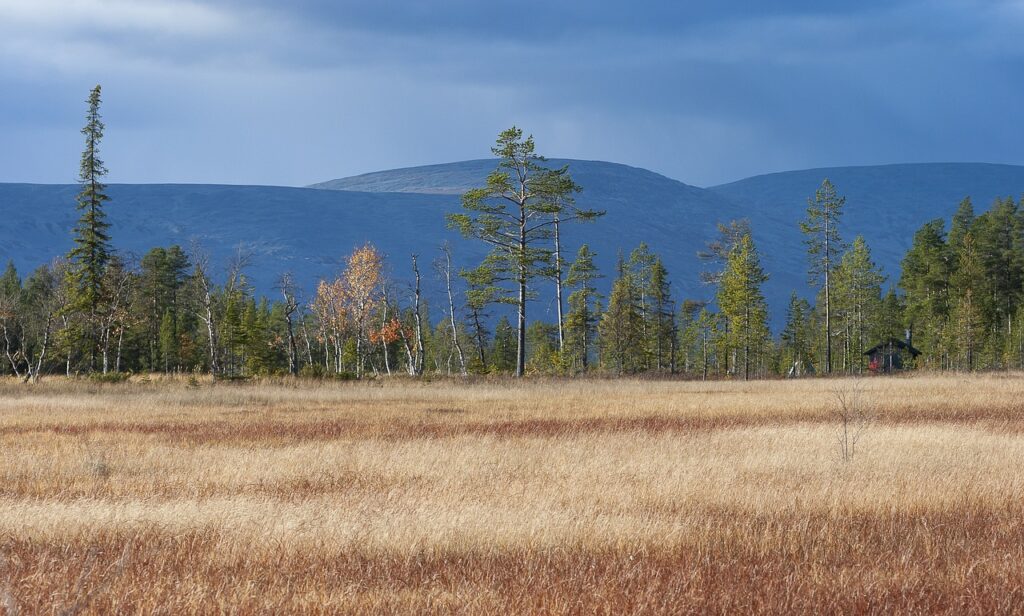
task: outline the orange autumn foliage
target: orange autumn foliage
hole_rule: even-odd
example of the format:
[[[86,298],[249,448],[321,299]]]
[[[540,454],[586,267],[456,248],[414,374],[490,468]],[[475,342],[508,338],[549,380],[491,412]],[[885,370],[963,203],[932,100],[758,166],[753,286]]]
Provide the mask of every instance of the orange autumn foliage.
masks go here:
[[[402,334],[402,323],[396,318],[392,318],[386,322],[378,329],[372,330],[369,335],[370,341],[376,344],[380,343],[389,344],[399,340]],[[405,333],[407,338],[411,338],[413,334],[408,329]]]

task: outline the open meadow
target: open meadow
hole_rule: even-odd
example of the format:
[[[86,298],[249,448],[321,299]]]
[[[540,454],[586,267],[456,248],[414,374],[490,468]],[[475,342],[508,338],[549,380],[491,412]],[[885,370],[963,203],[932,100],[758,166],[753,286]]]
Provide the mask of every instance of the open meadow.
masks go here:
[[[0,605],[10,613],[491,613],[772,613],[1013,612],[1024,607],[1024,376],[997,375],[709,383],[625,380],[432,382],[397,381],[217,384],[179,380],[106,384],[50,378],[36,385],[0,383]],[[841,409],[848,419],[844,453]]]

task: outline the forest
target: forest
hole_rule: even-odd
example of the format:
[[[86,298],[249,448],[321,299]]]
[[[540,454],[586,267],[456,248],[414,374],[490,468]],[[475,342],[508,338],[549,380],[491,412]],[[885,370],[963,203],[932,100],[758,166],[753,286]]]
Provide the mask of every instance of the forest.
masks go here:
[[[718,236],[694,249],[703,263],[707,298],[674,297],[670,272],[644,243],[620,255],[614,272],[599,272],[585,239],[588,226],[601,224],[602,213],[577,204],[586,189],[573,181],[569,167],[548,168],[533,139],[514,127],[500,133],[493,149],[496,168],[483,185],[462,195],[462,211],[446,216],[452,235],[487,245],[490,253],[475,269],[454,269],[450,242],[431,255],[383,255],[371,244],[352,247],[341,273],[302,290],[288,272],[282,272],[273,293],[259,293],[246,278],[251,258],[242,249],[226,267],[214,267],[200,245],[154,247],[139,258],[117,253],[105,211],[109,201],[100,146],[105,128],[100,112],[101,87],[95,87],[88,98],[73,250],[30,272],[18,272],[11,260],[0,277],[0,327],[4,357],[0,373],[35,381],[45,374],[85,375],[114,382],[136,372],[207,374],[226,379],[278,374],[347,378],[389,375],[539,374],[544,375],[677,375],[683,378],[767,378],[808,374],[859,374],[881,370],[869,351],[877,345],[900,340],[910,349],[901,368],[972,371],[1024,368],[1024,202],[1001,198],[979,215],[966,196],[951,221],[929,220],[915,233],[897,280],[886,280],[862,237],[848,238],[843,225],[844,196],[828,179],[808,188],[807,218],[792,221],[804,231],[809,293],[792,292],[783,329],[776,336],[769,327],[768,308],[760,287],[771,275],[762,268],[752,226],[745,220],[721,221]],[[530,317],[539,299],[557,307],[553,322]],[[425,285],[437,285],[445,299],[439,306],[426,301]],[[563,251],[566,236],[583,246],[573,255]],[[607,297],[599,292],[598,280],[613,279]]]

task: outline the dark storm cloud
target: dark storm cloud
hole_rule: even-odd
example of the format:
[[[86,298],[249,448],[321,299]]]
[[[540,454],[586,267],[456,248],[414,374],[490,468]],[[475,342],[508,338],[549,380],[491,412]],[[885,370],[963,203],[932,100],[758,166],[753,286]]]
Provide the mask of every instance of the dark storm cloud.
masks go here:
[[[0,0],[0,87],[0,124],[9,145],[0,155],[1,180],[65,181],[74,169],[83,96],[95,81],[107,90],[107,159],[117,181],[205,181],[300,184],[380,168],[484,156],[493,133],[514,122],[533,131],[546,154],[607,159],[648,167],[692,183],[709,184],[757,173],[798,167],[908,161],[975,160],[1022,162],[1016,118],[1023,45],[1017,33],[1024,22],[1022,4],[1008,1],[782,2],[484,2],[464,0],[442,2],[86,0],[76,2]]]

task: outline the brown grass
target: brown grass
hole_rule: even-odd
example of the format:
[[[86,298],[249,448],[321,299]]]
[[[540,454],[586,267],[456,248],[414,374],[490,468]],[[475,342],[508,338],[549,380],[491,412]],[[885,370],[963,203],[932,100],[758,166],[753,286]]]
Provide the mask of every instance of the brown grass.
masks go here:
[[[51,379],[34,386],[0,381],[0,611],[27,613],[395,613],[890,613],[895,612],[1010,613],[1024,603],[1024,377],[1013,375],[740,383],[613,381],[454,383],[264,383],[191,387],[175,380],[106,385]],[[836,441],[835,392],[859,388],[874,417],[850,462],[841,461]]]

